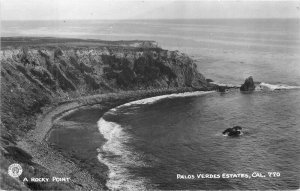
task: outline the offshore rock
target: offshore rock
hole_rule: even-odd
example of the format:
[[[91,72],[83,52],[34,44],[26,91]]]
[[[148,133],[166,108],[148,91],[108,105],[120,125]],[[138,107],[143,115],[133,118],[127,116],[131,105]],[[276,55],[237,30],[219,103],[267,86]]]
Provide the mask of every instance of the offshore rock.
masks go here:
[[[220,92],[225,92],[226,91],[226,87],[224,86],[217,86],[217,91]]]
[[[230,136],[238,136],[242,134],[241,129],[242,131],[242,127],[238,126],[234,126],[233,128],[229,128],[222,132],[224,133],[221,134],[225,135]]]
[[[247,78],[244,83],[240,88],[240,91],[251,91],[255,90],[255,84],[253,80],[252,76],[251,76]]]

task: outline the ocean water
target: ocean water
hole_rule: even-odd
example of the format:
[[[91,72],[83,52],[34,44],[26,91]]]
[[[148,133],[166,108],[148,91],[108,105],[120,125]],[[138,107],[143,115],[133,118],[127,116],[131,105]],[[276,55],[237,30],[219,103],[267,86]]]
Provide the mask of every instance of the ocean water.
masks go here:
[[[299,187],[299,174],[300,170],[299,159],[299,125],[300,99],[295,99],[299,94],[299,90],[258,92],[250,94],[242,94],[238,92],[231,92],[226,94],[212,93],[195,97],[169,98],[144,102],[144,104],[135,103],[112,110],[107,113],[99,120],[98,125],[100,131],[108,141],[100,150],[107,154],[99,153],[99,160],[108,165],[111,170],[110,179],[108,186],[115,189],[138,189],[142,187],[149,189],[243,189],[295,189]],[[189,180],[177,179],[177,174],[187,175],[206,174],[241,173],[251,175],[255,172],[260,172],[267,177],[261,178],[252,177],[248,179],[236,178],[199,179]],[[243,127],[243,135],[235,138],[223,136],[221,131],[238,124]],[[280,177],[268,177],[268,172],[280,172]]]
[[[98,160],[109,167],[109,178],[107,184],[109,188],[119,190],[172,189],[201,189],[205,190],[228,189],[250,189],[269,190],[298,189],[300,182],[300,139],[299,135],[300,127],[300,19],[235,19],[233,20],[153,20],[109,21],[60,21],[2,22],[2,36],[46,36],[69,37],[114,40],[156,40],[163,48],[182,51],[190,55],[195,61],[200,72],[219,83],[239,85],[250,75],[264,87],[252,93],[242,93],[238,91],[223,93],[211,92],[206,94],[169,96],[157,97],[126,104],[108,111],[98,122],[99,131],[107,141],[103,146],[98,148]],[[243,135],[235,138],[223,136],[222,131],[236,125],[243,126]],[[222,177],[222,174],[247,174],[248,178],[230,178]],[[220,178],[197,178],[197,174],[220,175]],[[187,179],[177,179],[178,174],[183,176]],[[266,177],[255,177],[256,172]],[[271,178],[267,172],[273,172]]]

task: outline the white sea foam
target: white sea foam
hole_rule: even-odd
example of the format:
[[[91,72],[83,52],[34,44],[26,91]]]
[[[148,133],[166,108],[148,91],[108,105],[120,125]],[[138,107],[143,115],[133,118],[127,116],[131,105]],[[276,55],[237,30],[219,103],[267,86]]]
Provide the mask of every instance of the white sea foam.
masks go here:
[[[141,178],[134,177],[134,175],[129,172],[128,167],[139,167],[150,166],[142,160],[143,156],[140,154],[135,152],[129,147],[125,144],[131,139],[131,136],[123,130],[123,129],[119,124],[112,122],[107,121],[102,117],[98,122],[98,127],[100,132],[104,137],[107,141],[102,147],[98,149],[98,160],[103,163],[107,165],[109,169],[109,178],[107,182],[108,188],[114,190],[146,190],[151,189],[150,185],[145,179]],[[214,92],[213,91],[209,92],[198,91],[196,92],[190,92],[157,96],[130,102],[119,106],[108,111],[106,114],[112,114],[120,108],[128,106],[144,104],[149,104],[154,103],[159,100],[168,98],[185,97],[198,96]]]
[[[190,97],[204,95],[204,94],[213,93],[214,91],[196,91],[194,92],[190,92],[178,93],[163,95],[147,98],[130,102],[127,103],[119,106],[111,110],[115,111],[119,108],[123,107],[127,107],[133,105],[151,104],[163,99],[170,98],[186,97]]]
[[[300,86],[291,86],[283,84],[270,84],[262,82],[263,83],[258,84],[260,85],[256,87],[256,90],[260,90],[266,88],[272,91],[274,90],[289,89],[300,89]]]
[[[261,82],[258,86],[257,84],[255,90],[267,90],[265,89],[273,91],[273,90],[290,89],[300,89],[300,86],[291,86],[284,84],[272,84]],[[220,85],[218,86],[234,87],[240,87],[240,85],[229,84],[225,84],[216,82],[210,82],[211,84]]]
[[[240,85],[236,84],[237,85],[231,84],[227,84],[216,82],[210,82],[210,84],[214,84],[220,86],[224,86],[233,88],[236,87],[240,87]]]
[[[109,179],[107,183],[108,188],[115,190],[146,190],[146,180],[139,178],[134,178],[132,174],[129,172],[127,167],[137,167],[148,166],[142,162],[140,155],[131,151],[125,144],[131,137],[125,132],[123,130],[119,124],[112,122],[106,121],[105,119],[101,118],[98,122],[99,131],[101,132],[107,141],[98,151],[98,160],[103,163],[107,165],[109,169]]]

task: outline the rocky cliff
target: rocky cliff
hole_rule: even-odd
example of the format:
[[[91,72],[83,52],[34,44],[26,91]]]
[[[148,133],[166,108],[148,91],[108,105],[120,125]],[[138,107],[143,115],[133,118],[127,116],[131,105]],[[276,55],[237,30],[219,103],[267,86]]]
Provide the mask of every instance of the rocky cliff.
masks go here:
[[[81,41],[70,40],[66,41],[55,39],[19,39],[3,38],[2,43],[3,47],[0,53],[1,59],[1,86],[2,122],[5,126],[9,125],[11,129],[18,126],[15,122],[16,117],[40,112],[41,107],[46,104],[59,97],[68,98],[80,95],[85,95],[93,93],[115,92],[119,90],[153,89],[158,88],[185,87],[191,87],[200,89],[206,88],[207,84],[203,75],[197,72],[196,66],[190,58],[186,55],[177,51],[170,51],[159,48],[156,43],[135,41],[131,42],[105,42]],[[31,128],[25,124],[24,129]]]
[[[90,40],[43,38],[1,38],[2,47],[0,52],[1,60],[1,154],[10,160],[19,161],[15,159],[20,157],[31,158],[17,147],[10,147],[15,145],[15,141],[22,137],[31,129],[35,127],[36,115],[43,113],[43,108],[52,104],[68,100],[85,95],[98,94],[131,90],[183,88],[187,87],[195,89],[206,90],[208,85],[203,75],[198,72],[196,66],[188,56],[178,51],[169,51],[158,47],[157,43],[150,41],[118,41],[114,42]]]

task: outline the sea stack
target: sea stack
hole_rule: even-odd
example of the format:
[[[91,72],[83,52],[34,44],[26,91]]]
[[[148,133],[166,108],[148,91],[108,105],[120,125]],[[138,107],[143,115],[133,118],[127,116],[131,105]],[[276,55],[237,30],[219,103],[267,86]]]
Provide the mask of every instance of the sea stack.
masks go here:
[[[240,87],[240,91],[253,91],[255,88],[255,86],[252,76],[251,76],[247,78],[246,79],[243,85]]]

